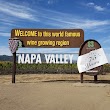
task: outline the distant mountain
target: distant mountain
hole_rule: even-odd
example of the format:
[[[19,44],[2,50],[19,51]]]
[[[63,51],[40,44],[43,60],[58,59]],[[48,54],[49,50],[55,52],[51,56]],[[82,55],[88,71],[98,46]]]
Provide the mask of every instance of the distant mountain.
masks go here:
[[[2,55],[0,55],[0,61],[12,61],[12,56]]]

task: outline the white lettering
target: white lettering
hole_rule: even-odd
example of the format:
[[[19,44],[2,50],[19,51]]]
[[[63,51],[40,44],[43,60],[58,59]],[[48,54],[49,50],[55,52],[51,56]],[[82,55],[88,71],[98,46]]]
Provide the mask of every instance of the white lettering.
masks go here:
[[[24,63],[24,54],[18,54],[18,61],[19,65],[20,63]]]
[[[71,55],[69,55],[70,63],[71,64],[72,64],[73,58],[73,54]]]
[[[36,54],[31,54],[31,65],[36,58]]]
[[[49,53],[49,55],[45,54],[46,63],[49,63],[50,57],[51,57]]]
[[[42,63],[40,54],[38,54],[36,59],[36,63],[40,63],[41,64]]]
[[[26,54],[25,61],[24,63],[26,63],[30,64],[31,63],[30,60],[29,54]]]
[[[52,54],[50,59],[50,63],[55,63],[55,58],[54,54]]]
[[[18,54],[18,63],[26,64],[26,63],[30,64],[37,63],[35,64],[40,63],[41,64],[42,63],[42,59],[45,59],[44,61],[46,61],[46,63],[62,64],[67,64],[68,63],[72,64],[73,58],[73,54],[44,54],[44,58],[41,58],[41,55],[39,54]]]

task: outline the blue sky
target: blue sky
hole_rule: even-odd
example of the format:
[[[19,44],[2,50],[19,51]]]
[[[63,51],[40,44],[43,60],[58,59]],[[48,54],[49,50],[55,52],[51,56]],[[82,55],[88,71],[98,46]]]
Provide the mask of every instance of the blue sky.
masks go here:
[[[104,49],[109,60],[110,60],[110,10],[110,0],[0,0],[0,55],[11,55],[10,51],[8,47],[8,40],[10,36],[11,29],[16,28],[51,28],[58,29],[56,28],[63,29],[61,28],[66,29],[72,28],[70,29],[80,28],[84,30],[85,34],[85,40],[90,39],[94,39],[98,41]],[[77,52],[80,50],[78,49],[52,49],[48,49],[49,54],[50,53],[68,53]],[[19,52],[26,52],[43,53],[47,53],[47,49],[35,48],[37,49],[19,49],[18,53]]]

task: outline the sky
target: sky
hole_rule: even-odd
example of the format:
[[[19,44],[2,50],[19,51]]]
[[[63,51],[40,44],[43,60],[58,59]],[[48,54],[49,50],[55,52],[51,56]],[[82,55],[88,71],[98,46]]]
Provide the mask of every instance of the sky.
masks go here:
[[[12,55],[9,49],[8,42],[9,39],[11,34],[11,29],[18,28],[32,28],[57,29],[79,29],[79,28],[84,30],[84,40],[90,39],[94,39],[98,41],[101,45],[104,50],[109,61],[110,63],[110,0],[0,0],[0,55]],[[27,48],[23,48],[18,50],[18,53],[24,52],[26,53],[30,52],[35,53],[48,53],[46,52],[53,53],[70,53],[79,52],[79,48],[62,48],[64,49],[58,48],[37,48],[31,49]]]

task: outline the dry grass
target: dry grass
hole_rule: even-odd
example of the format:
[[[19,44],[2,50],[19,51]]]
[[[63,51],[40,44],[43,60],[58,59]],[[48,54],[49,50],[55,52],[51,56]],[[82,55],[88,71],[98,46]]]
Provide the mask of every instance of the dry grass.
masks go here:
[[[20,83],[21,82],[25,82],[32,83],[39,82],[48,81],[52,82],[57,81],[75,81],[80,82],[80,74],[25,74],[21,75],[16,75],[16,82]],[[0,83],[11,83],[12,76],[10,75],[0,75]],[[106,74],[108,75],[98,75],[98,80],[99,80],[103,82],[104,81],[110,83],[109,79],[110,81],[110,74]],[[85,75],[84,76],[84,80],[87,81],[93,81],[94,79],[94,77],[93,76]]]

